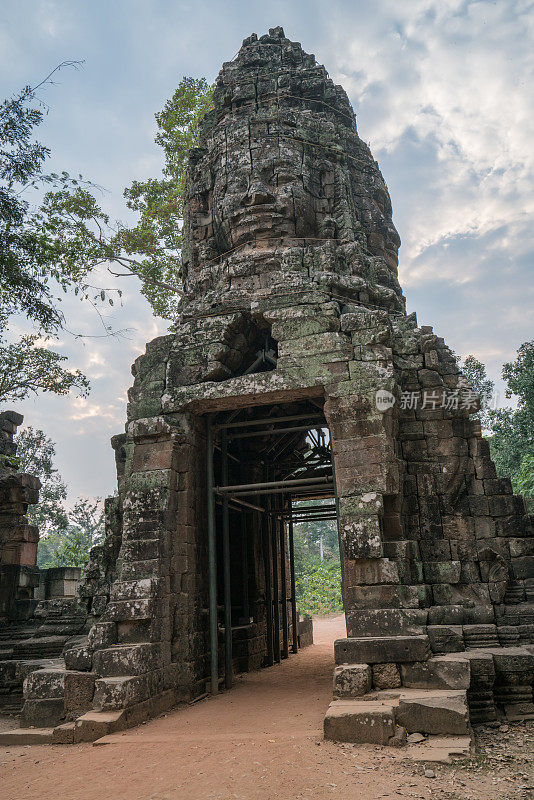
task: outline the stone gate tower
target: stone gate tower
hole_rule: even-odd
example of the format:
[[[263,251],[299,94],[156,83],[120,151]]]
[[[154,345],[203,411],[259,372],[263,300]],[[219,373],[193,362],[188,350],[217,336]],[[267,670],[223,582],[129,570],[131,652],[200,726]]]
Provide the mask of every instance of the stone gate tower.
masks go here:
[[[216,81],[214,108],[203,120],[199,145],[190,155],[182,272],[184,291],[172,333],[152,341],[134,366],[125,434],[114,438],[119,480],[119,499],[108,503],[108,549],[94,556],[83,592],[92,624],[87,642],[66,652],[67,672],[90,672],[96,679],[88,730],[102,712],[129,713],[130,722],[168,701],[216,689],[224,662],[227,685],[233,669],[248,669],[277,660],[298,647],[291,546],[285,533],[295,519],[336,518],[339,531],[347,637],[336,644],[336,692],[340,697],[406,685],[435,688],[469,691],[480,719],[495,714],[494,700],[503,705],[532,702],[532,655],[523,646],[534,642],[532,530],[522,499],[512,495],[509,480],[498,479],[478,422],[470,417],[479,406],[444,341],[407,314],[397,275],[398,237],[384,180],[368,148],[358,137],[354,115],[344,90],[332,82],[323,66],[276,27],[264,36],[246,38],[235,60],[224,65]],[[343,702],[327,724],[327,734],[339,739],[359,735]],[[434,677],[451,658],[433,654],[463,653],[457,679]],[[389,711],[375,739],[386,742],[397,734]],[[515,662],[486,654],[505,645],[519,651]],[[31,718],[32,686],[27,687],[26,717]]]

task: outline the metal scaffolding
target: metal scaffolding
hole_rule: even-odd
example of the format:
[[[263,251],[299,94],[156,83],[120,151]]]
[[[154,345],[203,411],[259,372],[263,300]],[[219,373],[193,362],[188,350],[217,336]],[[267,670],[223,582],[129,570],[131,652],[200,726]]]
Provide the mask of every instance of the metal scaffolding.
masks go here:
[[[291,652],[298,653],[298,614],[296,600],[294,523],[337,520],[338,513],[334,474],[327,426],[323,415],[316,407],[307,412],[236,420],[241,411],[227,413],[225,418],[207,415],[207,493],[209,588],[210,691],[216,694],[219,686],[219,640],[217,552],[222,553],[224,612],[224,686],[230,689],[233,678],[232,627],[232,574],[230,512],[241,515],[236,529],[240,538],[241,571],[237,585],[241,584],[241,621],[250,622],[248,525],[254,522],[260,525],[265,577],[266,636],[267,665],[271,665],[290,655],[289,625],[291,621]],[[246,466],[263,479],[246,482]],[[240,483],[230,483],[230,475],[235,475]]]

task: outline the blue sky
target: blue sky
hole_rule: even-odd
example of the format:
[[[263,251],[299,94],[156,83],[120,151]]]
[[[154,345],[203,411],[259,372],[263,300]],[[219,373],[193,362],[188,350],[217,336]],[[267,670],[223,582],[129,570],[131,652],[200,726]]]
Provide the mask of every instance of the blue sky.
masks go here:
[[[50,168],[80,173],[106,188],[101,202],[114,218],[129,219],[121,193],[131,181],[158,174],[162,161],[154,140],[154,117],[184,75],[215,77],[223,61],[232,59],[245,36],[282,24],[288,37],[300,41],[347,91],[356,112],[360,136],[369,143],[385,177],[392,198],[395,223],[401,235],[400,276],[410,311],[417,311],[419,324],[431,324],[461,356],[472,352],[487,365],[490,376],[498,381],[502,362],[512,359],[519,344],[533,336],[534,176],[533,42],[534,3],[529,0],[354,0],[216,1],[124,0],[3,0],[0,15],[0,84],[3,97],[40,80],[58,63],[67,59],[85,60],[83,69],[62,71],[56,86],[45,89],[50,109],[38,137],[52,149]],[[129,332],[119,339],[62,337],[55,346],[90,377],[93,389],[88,400],[42,396],[13,407],[25,414],[25,423],[44,429],[57,443],[57,464],[69,487],[71,500],[78,495],[105,495],[114,490],[114,461],[108,438],[124,428],[126,390],[131,384],[130,364],[151,338],[165,331],[130,279],[121,284],[125,302],[111,314],[108,322]],[[91,337],[100,334],[98,317],[73,298],[63,302],[70,328]],[[14,335],[25,327],[22,321],[12,328]]]

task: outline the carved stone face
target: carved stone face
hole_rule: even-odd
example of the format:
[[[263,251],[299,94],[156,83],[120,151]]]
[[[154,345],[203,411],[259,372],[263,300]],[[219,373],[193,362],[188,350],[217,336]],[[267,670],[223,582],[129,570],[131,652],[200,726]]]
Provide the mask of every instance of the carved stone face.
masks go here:
[[[302,145],[298,142],[283,138],[259,137],[243,146],[243,142],[229,143],[225,153],[216,159],[213,170],[213,209],[214,233],[220,246],[229,249],[246,243],[283,237],[317,237],[317,202],[321,186],[320,177],[309,156],[303,155]]]

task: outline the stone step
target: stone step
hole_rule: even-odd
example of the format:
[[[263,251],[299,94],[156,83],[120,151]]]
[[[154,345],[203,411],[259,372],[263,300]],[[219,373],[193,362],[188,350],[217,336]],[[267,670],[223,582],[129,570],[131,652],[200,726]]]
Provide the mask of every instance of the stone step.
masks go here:
[[[53,739],[53,728],[16,728],[14,729],[0,732],[0,746],[11,746],[18,745],[22,746],[36,744],[45,744],[52,743]]]
[[[75,721],[73,733],[73,742],[90,742],[122,729],[126,726],[123,721],[124,715],[124,711],[96,711],[92,710],[81,716]]]
[[[402,689],[395,691],[383,691],[359,698],[334,700],[328,708],[324,722],[324,737],[329,740],[357,743],[369,743],[386,745],[403,743],[407,733],[416,733],[450,736],[471,736],[471,731],[465,690],[446,690]]]
[[[131,675],[116,677],[105,677],[96,680],[93,701],[93,708],[97,711],[113,711],[142,702],[148,698],[149,692],[147,675]]]
[[[69,637],[65,636],[54,636],[34,637],[30,639],[23,640],[14,646],[14,657],[18,659],[28,659],[56,657],[61,655],[63,648]]]
[[[327,711],[324,721],[324,735],[325,739],[342,742],[367,743],[386,745],[395,734],[394,704],[379,701],[349,700],[342,699],[332,702]]]

